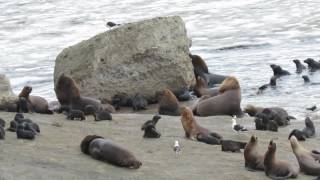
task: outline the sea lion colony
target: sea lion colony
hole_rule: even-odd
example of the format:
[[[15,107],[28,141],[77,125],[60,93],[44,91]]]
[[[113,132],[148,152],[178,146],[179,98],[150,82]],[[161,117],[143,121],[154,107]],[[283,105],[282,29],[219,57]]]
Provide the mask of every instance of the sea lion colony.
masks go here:
[[[236,115],[240,118],[245,112],[250,116],[255,117],[256,130],[263,130],[278,131],[278,127],[281,127],[289,125],[290,120],[295,118],[291,116],[281,107],[257,107],[249,104],[242,112],[240,105],[241,101],[241,89],[238,81],[236,77],[219,75],[210,73],[207,66],[204,61],[200,56],[190,54],[194,70],[196,82],[194,89],[194,94],[200,98],[192,107],[180,106],[179,101],[191,99],[190,93],[183,92],[176,94],[169,89],[164,89],[155,93],[155,96],[158,101],[158,114],[142,125],[141,129],[144,133],[143,138],[160,138],[161,134],[155,127],[162,115],[181,116],[181,123],[186,137],[203,143],[215,145],[221,145],[222,151],[240,152],[244,148],[244,153],[245,167],[249,170],[263,170],[267,176],[275,179],[294,178],[298,176],[299,168],[289,163],[276,159],[276,143],[271,140],[265,153],[259,153],[257,148],[258,142],[258,138],[253,135],[247,143],[223,139],[222,135],[211,131],[199,125],[194,115],[203,116],[226,115],[232,116]],[[148,104],[153,102],[148,101],[140,94],[130,97],[125,94],[118,94],[112,99],[111,104],[103,104],[98,100],[93,98],[82,96],[76,82],[69,76],[62,73],[55,87],[56,96],[60,104],[59,108],[49,109],[48,102],[42,97],[30,95],[32,91],[32,86],[25,86],[19,95],[16,103],[17,111],[15,118],[11,121],[8,131],[17,132],[17,138],[29,139],[32,140],[41,132],[39,126],[31,120],[24,118],[23,113],[30,113],[34,112],[38,113],[53,114],[53,112],[66,114],[68,120],[85,120],[87,115],[93,115],[95,121],[108,120],[112,120],[111,114],[123,106],[132,106],[134,111],[146,109]],[[82,139],[80,146],[81,151],[95,159],[104,161],[117,166],[137,169],[143,164],[131,152],[111,141],[97,135],[88,135]],[[300,166],[301,171],[309,175],[319,176],[320,157],[318,151],[309,151],[303,148],[297,141],[316,136],[313,122],[308,116],[306,119],[306,126],[303,130],[293,129],[289,136],[293,151],[296,156]],[[291,73],[283,69],[278,65],[270,65],[274,73],[269,84],[264,85],[259,88],[258,94],[262,93],[268,87],[276,88],[276,80]],[[303,62],[308,64],[310,71],[314,71],[320,69],[316,61],[309,58]],[[0,118],[0,139],[5,139],[5,121]],[[299,60],[293,60],[297,68],[297,73],[300,73],[307,68],[301,64]]]

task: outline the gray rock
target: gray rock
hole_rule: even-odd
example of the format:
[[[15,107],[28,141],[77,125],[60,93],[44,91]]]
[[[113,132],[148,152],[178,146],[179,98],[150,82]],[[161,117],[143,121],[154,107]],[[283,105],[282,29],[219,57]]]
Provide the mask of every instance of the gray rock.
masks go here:
[[[13,92],[11,88],[11,85],[9,80],[4,74],[0,74],[0,110],[11,111],[12,111],[16,109],[16,102],[18,98],[17,97]]]
[[[179,92],[184,88],[189,88],[194,77],[192,64],[188,54],[191,41],[187,36],[185,25],[182,19],[176,15],[172,17],[160,17],[148,20],[132,23],[125,24],[95,36],[65,49],[57,56],[54,73],[54,78],[55,82],[62,73],[70,75],[78,84],[81,90],[81,95],[97,98],[101,100],[110,100],[116,94],[121,93],[125,93],[132,96],[138,93],[149,99],[153,99],[155,92],[164,88],[168,88],[175,92]]]

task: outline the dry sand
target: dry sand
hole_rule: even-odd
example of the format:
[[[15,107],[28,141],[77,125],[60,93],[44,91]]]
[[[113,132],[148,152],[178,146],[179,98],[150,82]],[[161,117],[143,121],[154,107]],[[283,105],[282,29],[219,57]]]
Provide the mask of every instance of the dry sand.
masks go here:
[[[60,114],[51,115],[31,114],[24,115],[40,125],[41,133],[34,141],[17,139],[15,133],[6,131],[6,139],[0,142],[0,180],[52,180],[69,179],[82,180],[101,179],[119,180],[182,179],[186,180],[227,179],[268,179],[263,172],[249,172],[244,167],[243,153],[230,153],[222,152],[220,146],[210,145],[190,140],[184,138],[184,134],[179,117],[162,116],[156,128],[163,134],[160,139],[142,139],[143,133],[140,129],[143,122],[152,118],[152,113],[148,114],[113,114],[113,121],[94,122],[92,117],[87,117],[86,121],[72,121],[66,120],[64,115]],[[268,142],[271,138],[279,138],[276,142],[278,146],[277,157],[291,162],[298,165],[287,137],[290,131],[295,128],[301,128],[305,125],[303,121],[298,122],[293,121],[289,127],[280,128],[278,133],[254,130],[253,119],[248,117],[239,119],[239,123],[247,125],[251,129],[247,132],[236,133],[231,130],[231,118],[227,116],[217,116],[215,117],[197,118],[200,124],[223,135],[225,139],[248,141],[252,134],[258,135],[260,142],[260,149],[263,154],[266,150]],[[132,151],[143,164],[139,170],[133,170],[116,167],[94,159],[80,152],[79,145],[83,137],[89,134],[96,134],[110,139]],[[320,149],[320,138],[318,136],[301,143],[309,149]],[[175,140],[179,140],[182,147],[182,153],[176,157],[172,147]],[[0,112],[0,117],[6,120],[8,128],[9,121],[13,119],[15,113]],[[307,176],[300,173],[298,179],[316,179],[311,176]],[[320,127],[320,120],[315,120],[315,126]],[[61,123],[62,127],[52,126],[56,123]]]

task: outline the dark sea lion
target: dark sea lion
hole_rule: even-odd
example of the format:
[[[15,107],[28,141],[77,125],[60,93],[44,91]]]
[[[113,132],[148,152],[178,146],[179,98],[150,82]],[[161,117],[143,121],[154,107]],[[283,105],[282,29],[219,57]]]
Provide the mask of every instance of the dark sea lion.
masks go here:
[[[80,91],[74,80],[70,77],[64,74],[62,74],[58,79],[56,84],[55,87],[55,92],[58,100],[61,105],[65,105],[70,106],[71,109],[79,110],[84,111],[87,105],[91,105],[98,111],[105,109],[111,112],[113,111],[114,113],[114,107],[113,109],[112,105],[101,104],[101,101],[98,100],[93,98],[82,96],[80,95]]]
[[[183,106],[182,108],[181,106],[181,121],[183,128],[185,132],[185,136],[188,138],[192,139],[196,139],[201,142],[203,142],[208,144],[212,144],[217,145],[215,144],[220,144],[222,139],[223,139],[222,136],[217,133],[209,131],[209,130],[205,128],[200,126],[196,121],[193,115],[193,112],[187,107]]]
[[[292,61],[295,63],[296,67],[296,73],[299,73],[297,74],[303,73],[301,72],[307,68],[299,61],[301,60],[295,59]]]
[[[307,59],[303,61],[307,64],[308,64],[308,67],[311,72],[313,72],[320,69],[320,63],[311,58],[307,58]]]
[[[269,116],[261,112],[260,112],[256,114],[255,119],[255,124],[256,130],[267,130],[271,131],[278,132],[278,123],[274,120],[269,118]]]
[[[16,121],[20,119],[24,119],[24,115],[21,113],[16,113],[14,119]]]
[[[315,83],[316,82],[310,82],[309,76],[305,75],[303,75],[302,77],[304,80],[305,85],[306,84],[313,85],[320,85],[320,83],[319,82]]]
[[[34,139],[36,134],[33,131],[26,129],[26,127],[24,123],[22,123],[18,125],[17,128],[16,132],[18,140],[19,139],[28,139],[32,140]]]
[[[80,110],[72,109],[71,109],[68,114],[67,119],[72,120],[84,120],[86,119],[85,116],[84,112]]]
[[[137,93],[132,99],[132,106],[134,111],[143,110],[147,109],[148,103],[148,101],[139,93]]]
[[[94,116],[96,112],[96,108],[95,110],[94,106],[90,105],[86,105],[88,106],[85,106],[84,110],[84,114],[87,115],[93,115]]]
[[[259,170],[263,171],[264,169],[264,155],[259,153],[258,150],[258,138],[253,135],[252,135],[249,141],[246,145],[244,150],[244,154],[245,164],[246,169],[251,170],[249,171],[255,170]]]
[[[28,113],[29,111],[33,112],[47,114],[52,114],[54,113],[50,110],[49,109],[49,105],[47,101],[43,98],[39,96],[33,96],[29,94],[32,92],[32,87],[30,86],[24,86],[24,87],[20,93],[19,96],[19,102],[23,104],[19,104],[20,105],[24,104],[23,103],[24,98],[27,100],[28,104],[27,103]],[[24,110],[24,107],[23,108]]]
[[[158,113],[161,115],[180,116],[180,107],[179,102],[174,94],[168,89],[163,89],[165,90],[156,92],[156,96],[159,101]]]
[[[160,138],[161,134],[161,133],[157,131],[156,127],[155,127],[158,121],[161,117],[162,116],[156,115],[155,115],[152,120],[149,120],[144,123],[141,128],[142,131],[144,131],[144,133],[143,137],[146,138]]]
[[[305,141],[306,139],[305,133],[300,130],[296,129],[294,129],[294,131],[293,129],[289,135],[288,139],[289,139],[293,136],[294,136],[300,141]]]
[[[0,120],[0,126],[5,127],[6,123],[1,117]]]
[[[83,153],[89,155],[93,158],[99,160],[105,161],[109,163],[117,166],[135,169],[138,169],[142,164],[131,152],[109,140],[105,139],[102,137],[94,135],[87,135],[82,141],[80,146]]]
[[[305,134],[307,138],[310,138],[315,136],[315,127],[312,121],[309,117],[306,117],[305,121],[305,125],[306,127],[302,130]]]
[[[279,77],[273,76],[272,76],[269,83],[267,84],[265,84],[259,87],[258,90],[257,94],[261,94],[263,91],[270,87],[272,88],[276,88],[276,79]]]
[[[120,26],[122,24],[117,24],[113,22],[110,21],[105,24],[109,27]]]
[[[297,177],[299,172],[299,168],[295,167],[291,164],[287,162],[280,160],[277,159],[275,153],[276,155],[276,143],[275,143],[271,140],[269,144],[267,152],[265,154],[264,160],[265,174],[269,177],[273,179],[282,179],[295,178]]]
[[[29,103],[27,98],[23,97],[19,97],[17,103],[17,108],[16,112],[20,112],[27,113],[31,110],[33,110],[30,103]]]
[[[301,171],[305,173],[306,174],[316,176],[320,176],[320,154],[317,154],[304,148],[303,146],[299,144],[296,138],[297,137],[292,136],[290,139],[291,146],[294,153],[298,161]]]
[[[100,111],[99,111],[94,114],[94,117],[95,121],[110,120],[112,120],[112,116],[108,111],[104,110]]]
[[[270,67],[272,68],[274,75],[274,76],[279,77],[289,75],[291,74],[286,70],[283,70],[279,65],[271,64]]]
[[[243,142],[241,142],[230,140],[221,140],[221,145],[222,151],[240,152],[241,152],[240,150],[245,148],[245,147],[247,143]]]
[[[214,85],[219,84],[220,84],[228,77],[226,76],[215,74],[209,73],[208,67],[207,66],[203,59],[200,56],[196,55],[189,54],[189,56],[192,60],[192,65],[193,63],[195,77],[197,77],[199,76],[204,79],[207,83],[209,87],[214,87]]]
[[[0,139],[5,139],[5,133],[4,126],[0,126]]]
[[[127,94],[123,93],[121,93],[114,95],[112,98],[112,105],[116,108],[114,109],[119,110],[121,106],[122,107],[128,107],[132,106],[132,100]]]
[[[217,88],[208,88],[208,86],[204,79],[202,79],[199,75],[196,80],[196,84],[194,88],[194,92],[197,97],[200,97],[204,95],[209,95],[211,97],[215,96],[219,94],[219,90],[218,86]]]
[[[196,115],[203,116],[225,115],[229,115],[231,116],[235,115],[239,117],[243,117],[243,113],[240,106],[241,102],[241,91],[240,86],[238,80],[234,77],[227,77],[223,82],[219,88],[219,95],[213,97],[207,98],[198,102],[194,108],[193,111]]]

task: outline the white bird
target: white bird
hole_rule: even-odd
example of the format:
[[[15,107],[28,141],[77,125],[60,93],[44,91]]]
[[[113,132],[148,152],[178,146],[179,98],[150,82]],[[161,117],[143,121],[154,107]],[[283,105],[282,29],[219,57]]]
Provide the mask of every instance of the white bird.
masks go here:
[[[232,129],[237,132],[242,131],[247,131],[247,130],[244,126],[240,126],[242,125],[236,123],[236,116],[234,115],[232,119]]]
[[[178,139],[177,141],[176,139],[174,145],[173,149],[176,154],[177,154],[181,151],[181,147],[180,147]]]

